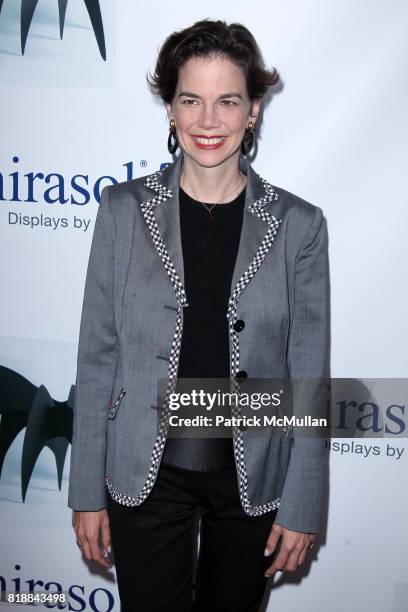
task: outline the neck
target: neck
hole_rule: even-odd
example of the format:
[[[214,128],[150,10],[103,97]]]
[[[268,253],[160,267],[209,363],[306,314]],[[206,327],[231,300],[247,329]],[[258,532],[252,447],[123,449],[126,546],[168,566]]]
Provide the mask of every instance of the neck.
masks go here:
[[[245,175],[240,171],[238,163],[239,156],[233,156],[219,165],[214,167],[202,167],[184,153],[183,160],[183,167],[181,175],[180,185],[190,196],[199,201],[208,202],[220,202],[229,194],[225,201],[231,201],[242,189],[245,183]]]

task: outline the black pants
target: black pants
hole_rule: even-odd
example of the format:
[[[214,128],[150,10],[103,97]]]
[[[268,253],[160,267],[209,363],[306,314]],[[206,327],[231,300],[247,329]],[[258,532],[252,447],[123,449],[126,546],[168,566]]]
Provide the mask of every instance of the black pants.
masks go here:
[[[263,573],[272,561],[264,555],[265,546],[277,509],[259,517],[250,517],[244,513],[240,503],[235,469],[221,472],[203,472],[187,470],[162,463],[153,490],[143,504],[134,508],[121,505],[108,497],[108,512],[119,593],[123,612],[257,612],[263,597],[267,580]],[[201,509],[200,546],[194,590],[193,585],[193,558],[196,547],[195,529],[196,507]]]

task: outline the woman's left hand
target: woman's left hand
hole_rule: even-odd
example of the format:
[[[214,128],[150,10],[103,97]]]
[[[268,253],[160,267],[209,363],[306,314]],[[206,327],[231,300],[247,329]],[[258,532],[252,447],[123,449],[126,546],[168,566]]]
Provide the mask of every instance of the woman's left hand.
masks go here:
[[[274,523],[267,541],[266,546],[265,555],[268,556],[274,552],[280,538],[282,538],[280,544],[279,550],[273,562],[264,574],[267,577],[271,576],[275,571],[295,571],[305,560],[308,545],[316,538],[316,534],[299,532],[285,528],[278,524]]]

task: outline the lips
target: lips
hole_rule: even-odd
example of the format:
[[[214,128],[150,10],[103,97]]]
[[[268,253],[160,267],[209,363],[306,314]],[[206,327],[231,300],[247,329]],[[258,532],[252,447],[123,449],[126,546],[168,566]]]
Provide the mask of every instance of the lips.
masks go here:
[[[198,148],[207,150],[212,149],[216,149],[222,146],[226,140],[226,136],[218,136],[218,135],[210,137],[203,136],[197,135],[192,135],[193,140],[195,144]]]

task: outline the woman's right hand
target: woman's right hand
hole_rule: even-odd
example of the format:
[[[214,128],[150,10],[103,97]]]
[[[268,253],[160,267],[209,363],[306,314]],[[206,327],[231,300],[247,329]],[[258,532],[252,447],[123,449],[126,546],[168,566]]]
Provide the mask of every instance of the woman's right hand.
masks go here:
[[[112,563],[106,558],[111,551],[111,544],[109,520],[106,508],[98,511],[73,511],[72,523],[76,536],[77,542],[86,559],[96,561],[104,567],[111,567]]]

